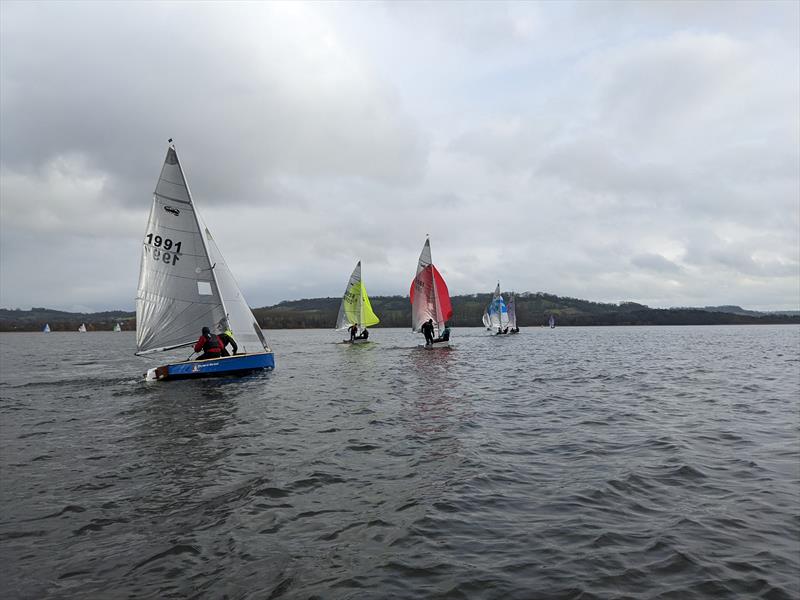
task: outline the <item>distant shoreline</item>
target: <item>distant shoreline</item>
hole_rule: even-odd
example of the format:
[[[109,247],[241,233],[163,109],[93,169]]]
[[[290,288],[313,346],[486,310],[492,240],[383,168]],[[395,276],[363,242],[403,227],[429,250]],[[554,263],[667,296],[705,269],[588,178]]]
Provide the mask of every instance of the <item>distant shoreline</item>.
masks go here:
[[[716,325],[741,324],[800,324],[800,311],[770,312],[751,311],[735,306],[688,307],[660,309],[632,302],[602,303],[544,293],[527,293],[515,294],[516,312],[519,326],[523,328],[546,327],[550,316],[554,317],[557,327],[585,326]],[[106,311],[94,313],[74,313],[44,308],[33,308],[29,310],[0,309],[0,331],[7,332],[19,331],[40,332],[47,323],[52,331],[76,331],[83,322],[90,331],[111,331],[118,322],[124,330],[135,330],[135,313],[131,311]],[[282,302],[272,306],[252,309],[261,327],[268,330],[323,329],[334,329],[341,299],[337,297],[325,297]],[[411,314],[408,296],[376,296],[371,299],[373,309],[382,321],[376,328],[408,328],[411,321]],[[453,314],[449,322],[454,327],[480,327],[483,312],[491,297],[489,293],[456,296],[452,297]]]

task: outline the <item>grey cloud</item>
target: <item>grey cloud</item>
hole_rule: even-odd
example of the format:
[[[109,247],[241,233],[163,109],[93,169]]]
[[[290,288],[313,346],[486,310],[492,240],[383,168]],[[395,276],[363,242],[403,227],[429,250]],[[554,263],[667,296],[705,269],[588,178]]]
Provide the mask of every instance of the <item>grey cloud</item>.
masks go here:
[[[378,4],[0,3],[0,275],[21,285],[0,287],[0,305],[132,307],[141,238],[167,136],[175,138],[198,205],[250,302],[256,306],[303,296],[339,295],[356,260],[362,258],[369,292],[406,294],[425,234],[431,233],[434,257],[454,293],[490,291],[499,277],[505,289],[545,291],[607,301],[634,300],[657,306],[734,303],[755,307],[793,307],[798,301],[800,117],[797,112],[800,66],[782,7],[747,4],[751,16],[763,10],[770,15],[734,25],[705,6],[691,16],[680,6],[658,3],[659,8],[615,4],[614,18],[591,15],[595,4],[418,5]],[[76,284],[76,269],[88,279]]]
[[[659,273],[672,274],[676,274],[681,272],[680,266],[666,258],[658,254],[644,253],[635,256],[631,258],[631,262],[634,266]]]
[[[145,4],[141,5],[58,4],[5,6],[3,24],[2,81],[3,161],[8,169],[39,166],[60,155],[80,153],[97,169],[112,174],[125,201],[138,202],[143,188],[151,190],[167,137],[175,138],[193,183],[212,201],[265,200],[265,180],[273,173],[291,173],[307,177],[353,175],[404,185],[422,177],[426,143],[410,117],[405,115],[396,96],[342,47],[323,22],[308,15],[310,24],[300,37],[285,29],[306,15],[287,15],[275,5],[260,5],[253,15],[244,5]],[[47,144],[41,143],[41,131],[47,132]]]

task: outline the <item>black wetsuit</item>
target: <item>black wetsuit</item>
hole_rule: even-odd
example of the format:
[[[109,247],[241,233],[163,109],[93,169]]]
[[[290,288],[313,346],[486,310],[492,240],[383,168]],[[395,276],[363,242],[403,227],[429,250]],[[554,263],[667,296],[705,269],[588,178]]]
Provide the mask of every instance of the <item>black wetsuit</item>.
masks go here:
[[[426,322],[421,326],[421,330],[425,337],[426,344],[432,344],[434,340],[434,335],[433,337],[434,330],[433,323]]]

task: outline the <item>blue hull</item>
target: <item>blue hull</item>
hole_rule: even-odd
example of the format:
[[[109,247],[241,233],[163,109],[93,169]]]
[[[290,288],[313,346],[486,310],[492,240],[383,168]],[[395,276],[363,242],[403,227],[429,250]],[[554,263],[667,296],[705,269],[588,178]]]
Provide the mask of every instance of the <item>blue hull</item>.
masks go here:
[[[216,359],[210,359],[198,361],[189,361],[162,366],[155,369],[155,379],[159,380],[178,379],[189,379],[221,376],[242,375],[265,369],[274,369],[274,353],[266,353],[238,355]]]

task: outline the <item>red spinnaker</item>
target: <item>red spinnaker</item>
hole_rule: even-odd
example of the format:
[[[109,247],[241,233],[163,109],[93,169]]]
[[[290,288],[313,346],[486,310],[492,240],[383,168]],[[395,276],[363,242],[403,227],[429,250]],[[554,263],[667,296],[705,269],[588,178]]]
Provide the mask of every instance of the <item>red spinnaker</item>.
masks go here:
[[[437,298],[437,303],[441,317],[441,322],[447,322],[452,316],[452,307],[447,286],[443,278],[434,265],[429,266],[433,272],[433,276]]]

